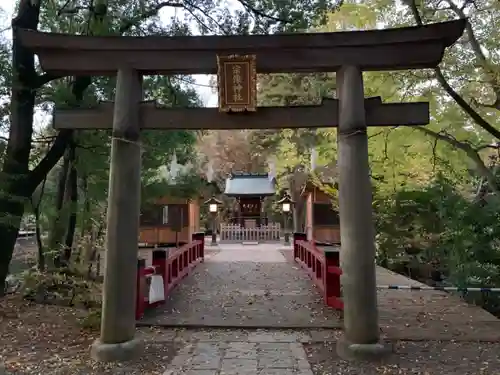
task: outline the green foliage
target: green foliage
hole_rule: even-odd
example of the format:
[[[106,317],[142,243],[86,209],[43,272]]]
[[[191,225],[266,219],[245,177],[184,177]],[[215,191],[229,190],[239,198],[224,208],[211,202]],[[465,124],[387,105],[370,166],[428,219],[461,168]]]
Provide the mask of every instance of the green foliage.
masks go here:
[[[312,173],[310,179],[312,183],[331,198],[332,202],[333,208],[338,211],[339,207],[338,206],[338,182],[330,183],[328,183],[324,181],[322,181],[316,173]]]
[[[99,284],[85,279],[76,275],[72,275],[66,272],[42,272],[32,269],[24,272],[21,276],[21,286],[19,290],[25,299],[39,303],[52,304],[64,306],[72,306],[80,308],[94,308],[100,306],[101,293]]]
[[[202,177],[192,174],[177,176],[175,183],[170,183],[164,180],[159,181],[155,181],[143,186],[143,196],[144,194],[143,202],[148,203],[154,202],[155,199],[163,197],[171,197],[191,199],[197,199],[206,187],[206,182]]]
[[[432,278],[432,270],[442,273],[444,284],[465,287],[498,287],[500,283],[500,201],[493,196],[487,204],[479,204],[470,193],[468,196],[457,190],[456,184],[443,176],[439,175],[426,186],[414,189],[407,188],[399,190],[391,197],[377,198],[375,203],[378,261],[381,265],[399,270],[405,269],[411,275],[427,282]],[[489,298],[486,302],[500,308],[500,299]]]
[[[82,328],[92,331],[98,331],[100,328],[101,324],[101,320],[102,310],[100,309],[92,309],[90,310],[89,310],[88,314],[83,317],[79,319],[79,324],[80,324]]]

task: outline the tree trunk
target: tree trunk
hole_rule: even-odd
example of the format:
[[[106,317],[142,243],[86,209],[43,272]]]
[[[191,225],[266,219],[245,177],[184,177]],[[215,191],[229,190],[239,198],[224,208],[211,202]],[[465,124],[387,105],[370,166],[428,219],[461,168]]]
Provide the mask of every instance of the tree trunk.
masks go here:
[[[78,183],[76,164],[76,156],[75,158],[76,147],[73,142],[68,150],[70,155],[71,163],[69,174],[68,194],[68,198],[70,211],[68,225],[66,233],[64,250],[63,259],[66,264],[69,264],[71,258],[74,238],[75,233],[76,229],[77,219],[78,191]]]
[[[12,78],[11,111],[9,137],[0,179],[2,191],[0,197],[0,242],[2,246],[0,250],[0,297],[5,293],[5,283],[13,253],[25,205],[35,190],[45,178],[48,173],[60,159],[63,154],[72,131],[66,130],[59,132],[54,143],[46,155],[33,170],[29,171],[29,158],[31,150],[31,142],[33,130],[33,116],[36,94],[36,90],[49,80],[43,81],[36,73],[34,61],[34,54],[19,42],[16,31],[20,28],[36,30],[39,22],[40,1],[20,0],[17,16],[12,21],[13,38],[12,49]]]
[[[80,174],[79,178],[81,182],[82,202],[80,233],[79,235],[81,239],[84,239],[84,246],[80,250],[77,255],[75,262],[79,263],[83,262],[87,263],[91,259],[92,247],[94,246],[93,235],[93,223],[91,217],[91,203],[89,198],[88,189],[88,178],[86,174]]]
[[[39,3],[26,0],[20,2],[18,15],[12,22],[13,33],[12,66],[11,123],[8,142],[2,172],[2,193],[0,197],[0,212],[2,216],[0,223],[0,242],[2,246],[0,253],[0,296],[5,293],[5,283],[13,253],[25,205],[30,194],[23,182],[29,171],[29,159],[31,148],[31,141],[33,130],[33,112],[35,101],[35,92],[32,88],[37,75],[34,64],[34,55],[23,47],[17,38],[16,33],[17,28],[26,28],[34,30],[38,27],[39,9]]]
[[[40,208],[43,197],[46,184],[46,178],[42,184],[40,189],[40,193],[38,197],[38,201],[36,202],[33,201],[33,196],[31,198],[35,220],[35,228],[37,247],[38,250],[37,265],[39,271],[44,271],[46,266],[44,250],[41,232],[40,223]]]
[[[293,216],[294,224],[293,222],[294,228],[294,232],[305,232],[304,223],[304,215],[305,201],[303,197],[299,195],[295,200],[295,204]]]
[[[58,177],[56,197],[55,200],[55,207],[58,215],[63,208],[66,190],[68,177],[69,172],[71,164],[71,155],[68,149],[64,155],[63,164]]]
[[[35,222],[35,228],[37,247],[38,250],[37,265],[39,271],[44,271],[45,269],[45,260],[44,249],[41,235],[40,222],[40,211],[39,206],[38,206],[34,208]]]
[[[56,215],[51,226],[49,236],[49,245],[50,251],[55,255],[52,257],[53,266],[60,268],[64,265],[63,260],[61,248],[64,235],[66,231],[65,208],[65,198],[67,189],[69,185],[69,172],[71,165],[71,155],[68,149],[64,155],[63,164],[59,172],[55,202]]]
[[[90,219],[90,211],[91,213],[90,201],[88,197],[88,178],[84,173],[83,176],[80,172],[81,190],[83,196],[82,199],[82,215],[81,213],[82,220],[82,224],[80,228],[80,237],[83,238],[91,232],[92,228],[92,223]]]

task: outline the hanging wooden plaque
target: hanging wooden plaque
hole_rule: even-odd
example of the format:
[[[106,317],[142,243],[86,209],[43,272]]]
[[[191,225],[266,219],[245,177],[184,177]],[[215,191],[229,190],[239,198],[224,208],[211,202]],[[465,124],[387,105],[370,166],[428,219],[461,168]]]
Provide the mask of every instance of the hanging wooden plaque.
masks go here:
[[[217,56],[218,76],[219,106],[219,111],[224,112],[231,112],[256,111],[256,88],[257,81],[256,70],[256,55],[230,55],[228,56]]]

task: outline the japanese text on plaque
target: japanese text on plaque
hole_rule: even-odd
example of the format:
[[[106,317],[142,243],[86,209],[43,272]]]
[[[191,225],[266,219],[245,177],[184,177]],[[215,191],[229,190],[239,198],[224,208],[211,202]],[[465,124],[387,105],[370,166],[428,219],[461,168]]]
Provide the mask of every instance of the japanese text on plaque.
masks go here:
[[[234,102],[240,102],[244,100],[242,96],[242,91],[244,88],[242,85],[243,79],[242,81],[241,70],[241,66],[236,64],[230,64],[232,65],[232,69],[233,91],[233,98]]]
[[[220,111],[256,111],[256,81],[255,56],[251,55],[240,56],[238,55],[233,55],[229,56],[218,56],[219,104]]]

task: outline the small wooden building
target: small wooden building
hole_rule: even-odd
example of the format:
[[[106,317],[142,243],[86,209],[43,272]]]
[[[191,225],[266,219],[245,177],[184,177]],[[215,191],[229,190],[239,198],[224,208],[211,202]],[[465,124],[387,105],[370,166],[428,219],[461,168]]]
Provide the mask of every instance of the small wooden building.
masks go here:
[[[192,234],[200,230],[200,201],[197,199],[190,199],[170,197],[165,197],[159,199],[152,204],[144,206],[141,210],[139,244],[143,247],[155,246],[170,247],[190,243]]]
[[[314,241],[318,244],[331,245],[340,244],[340,227],[338,211],[334,209],[333,205],[332,198],[320,188],[309,181],[304,187],[302,194],[306,199],[306,232],[308,241]]]
[[[275,195],[275,182],[274,178],[270,178],[268,174],[234,173],[226,180],[224,195],[236,198],[236,206],[233,212],[230,220],[232,224],[238,224],[246,228],[259,227],[263,225],[267,225],[267,216],[263,209],[263,202],[265,197]]]

